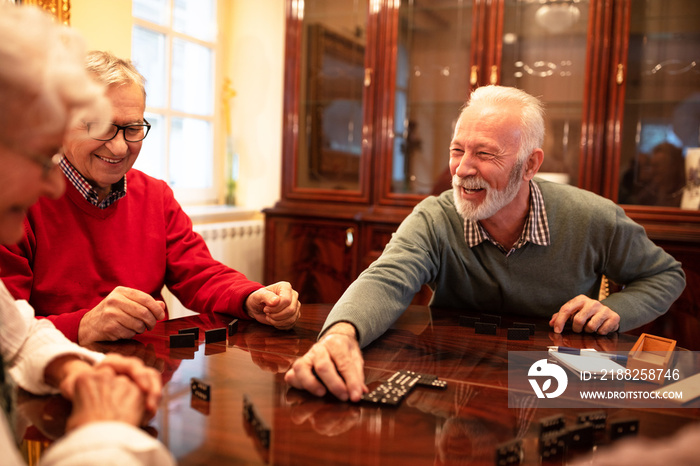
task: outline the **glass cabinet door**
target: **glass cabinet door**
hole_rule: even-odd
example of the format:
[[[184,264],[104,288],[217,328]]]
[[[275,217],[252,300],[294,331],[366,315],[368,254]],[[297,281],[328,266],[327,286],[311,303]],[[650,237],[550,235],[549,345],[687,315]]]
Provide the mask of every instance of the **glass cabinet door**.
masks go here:
[[[561,182],[578,185],[578,177],[586,66],[587,28],[589,13],[589,0],[554,2],[535,2],[523,0],[504,0],[502,46],[500,69],[500,84],[519,88],[541,99],[545,103],[546,117],[546,135],[543,149],[545,156],[539,175]]]
[[[451,187],[447,161],[449,143],[461,108],[477,80],[475,73],[479,70],[478,83],[482,85],[491,82],[520,88],[541,98],[546,105],[547,117],[545,156],[541,174],[554,180],[577,185],[578,179],[586,61],[589,0],[544,3],[524,0],[505,0],[501,2],[487,3],[458,0],[402,0],[400,4],[396,57],[391,159],[390,195],[411,194],[422,196],[438,193]],[[472,56],[484,61],[471,63]]]
[[[365,54],[367,43],[367,26],[368,0],[306,0],[300,3],[303,15],[299,65],[298,110],[298,145],[295,186],[304,189],[309,188],[340,192],[361,191],[361,185],[363,158],[368,150],[363,142],[365,70]]]
[[[624,75],[625,93],[620,153],[618,203],[625,204],[672,207],[694,210],[700,209],[700,2],[683,0],[634,0],[630,12],[628,57]]]
[[[401,0],[399,6],[393,84],[393,126],[389,128],[390,173],[384,176],[384,180],[389,179],[390,185],[383,190],[391,196],[412,195],[424,196],[433,193],[439,193],[451,187],[448,163],[450,143],[459,112],[469,93],[469,81],[472,17],[472,0]]]

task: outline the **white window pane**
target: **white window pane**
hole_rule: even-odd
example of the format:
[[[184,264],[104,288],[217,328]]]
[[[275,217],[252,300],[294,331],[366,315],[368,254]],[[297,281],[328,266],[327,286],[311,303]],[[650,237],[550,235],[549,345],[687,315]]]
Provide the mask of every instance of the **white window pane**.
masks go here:
[[[201,115],[210,116],[213,112],[213,69],[212,64],[213,54],[210,49],[191,42],[180,39],[173,39],[173,45],[172,84],[171,105],[174,110]]]
[[[151,128],[147,136],[143,141],[142,147],[139,155],[133,167],[155,178],[166,180],[166,164],[165,137],[166,133],[165,128],[165,117],[161,115],[150,113],[145,113],[145,119],[151,124]]]
[[[188,118],[173,118],[171,123],[170,156],[170,183],[173,187],[182,188],[210,188],[213,184],[213,151],[212,142],[213,138],[212,125],[207,121]]]
[[[214,41],[217,33],[216,22],[215,0],[175,0],[173,19],[173,29],[177,31],[205,41]]]
[[[132,16],[163,25],[169,24],[169,0],[132,0]]]
[[[146,79],[147,105],[153,107],[166,107],[166,92],[167,87],[165,57],[165,35],[134,25],[132,33],[132,60],[137,69]]]

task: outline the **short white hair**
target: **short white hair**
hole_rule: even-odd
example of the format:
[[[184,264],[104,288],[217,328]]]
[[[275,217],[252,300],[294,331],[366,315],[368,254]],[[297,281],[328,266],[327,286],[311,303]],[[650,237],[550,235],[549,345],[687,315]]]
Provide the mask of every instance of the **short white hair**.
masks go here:
[[[104,85],[95,81],[85,69],[85,48],[83,39],[78,33],[68,27],[56,24],[48,14],[35,7],[0,3],[0,140],[10,145],[22,145],[24,141],[49,132],[59,132],[81,120],[102,120],[111,118],[111,106],[105,95]]]
[[[134,84],[141,90],[145,99],[146,93],[144,76],[140,74],[131,61],[127,59],[120,58],[107,51],[91,51],[87,53],[86,66],[87,70],[95,76],[97,80],[106,85],[110,88],[125,85]]]
[[[509,106],[514,106],[520,109],[521,139],[518,160],[523,161],[537,148],[542,148],[545,134],[544,113],[543,103],[537,98],[520,89],[511,87],[492,85],[476,88],[470,96],[462,111],[469,107],[486,106],[502,107]]]

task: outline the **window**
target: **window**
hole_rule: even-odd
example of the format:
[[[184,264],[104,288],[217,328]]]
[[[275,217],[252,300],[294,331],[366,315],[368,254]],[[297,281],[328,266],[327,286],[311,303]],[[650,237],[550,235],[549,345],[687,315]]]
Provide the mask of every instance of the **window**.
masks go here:
[[[216,37],[216,0],[133,0],[132,60],[137,68],[146,78],[146,118],[152,125],[151,132],[144,142],[142,151],[134,167],[154,177],[167,181],[181,203],[204,203],[217,199],[217,184],[220,180],[215,180],[215,91]]]

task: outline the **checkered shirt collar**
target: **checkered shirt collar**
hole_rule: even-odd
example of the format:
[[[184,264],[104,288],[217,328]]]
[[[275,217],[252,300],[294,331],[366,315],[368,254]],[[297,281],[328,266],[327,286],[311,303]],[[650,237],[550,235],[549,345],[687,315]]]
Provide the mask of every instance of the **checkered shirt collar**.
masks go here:
[[[100,202],[96,191],[89,183],[64,156],[60,161],[59,165],[66,176],[71,183],[89,203],[101,209],[105,209],[126,195],[126,176],[112,186],[110,194]]]
[[[464,223],[465,241],[470,248],[474,247],[485,241],[491,242],[507,255],[520,248],[528,242],[547,247],[550,243],[550,234],[544,202],[540,188],[534,181],[530,181],[529,185],[530,189],[530,210],[522,234],[511,250],[507,250],[501,245],[496,242],[481,225],[478,221],[465,219]]]

